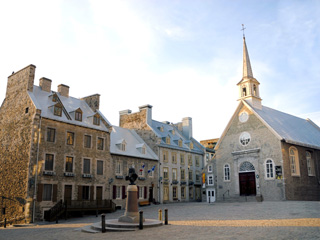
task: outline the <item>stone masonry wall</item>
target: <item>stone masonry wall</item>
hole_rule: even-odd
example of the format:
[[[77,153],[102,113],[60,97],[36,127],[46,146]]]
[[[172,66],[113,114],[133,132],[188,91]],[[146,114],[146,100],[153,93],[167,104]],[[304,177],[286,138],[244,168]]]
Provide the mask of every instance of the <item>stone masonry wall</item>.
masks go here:
[[[26,90],[33,91],[33,82],[35,70],[35,66],[31,65],[8,77],[6,98],[0,110],[0,191],[0,195],[14,200],[12,201],[5,199],[0,207],[6,207],[6,212],[5,216],[0,214],[0,222],[4,220],[4,216],[7,220],[18,219],[26,217],[28,223],[31,219],[30,204],[31,198],[27,195],[28,181],[28,169],[31,156],[30,151],[32,144],[33,130],[34,124],[33,120],[36,113],[36,110]],[[21,199],[21,203],[18,204],[17,197]]]

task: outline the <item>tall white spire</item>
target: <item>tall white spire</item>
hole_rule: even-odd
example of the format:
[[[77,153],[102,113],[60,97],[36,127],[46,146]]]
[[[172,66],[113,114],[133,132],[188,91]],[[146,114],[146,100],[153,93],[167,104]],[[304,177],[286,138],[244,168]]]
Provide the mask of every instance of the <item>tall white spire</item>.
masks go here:
[[[245,37],[243,37],[243,78],[253,78],[253,76],[250,60],[246,44]]]

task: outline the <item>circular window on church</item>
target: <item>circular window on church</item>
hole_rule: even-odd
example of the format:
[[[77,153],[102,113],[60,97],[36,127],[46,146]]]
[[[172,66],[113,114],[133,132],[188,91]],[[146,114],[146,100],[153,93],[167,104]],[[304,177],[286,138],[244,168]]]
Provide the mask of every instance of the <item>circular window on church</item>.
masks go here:
[[[239,138],[241,145],[245,146],[248,145],[251,139],[251,137],[249,133],[247,132],[243,132],[242,134],[241,132],[240,139]]]
[[[247,121],[249,117],[248,113],[245,111],[243,111],[239,116],[240,123],[241,121],[243,123]]]

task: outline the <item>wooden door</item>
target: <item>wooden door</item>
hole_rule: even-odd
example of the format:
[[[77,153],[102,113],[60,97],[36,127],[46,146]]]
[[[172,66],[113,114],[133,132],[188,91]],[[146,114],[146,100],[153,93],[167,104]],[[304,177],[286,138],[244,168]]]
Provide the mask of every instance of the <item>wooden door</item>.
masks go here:
[[[102,186],[97,186],[96,189],[96,200],[99,205],[102,201]]]
[[[245,195],[247,196],[252,195],[256,195],[256,187],[255,176],[255,172],[249,172],[245,173],[239,173],[240,194],[241,195]]]
[[[150,203],[153,202],[153,187],[149,187],[149,201]]]
[[[72,195],[72,185],[65,185],[64,192],[64,201],[68,202],[67,203],[67,205],[71,205]]]

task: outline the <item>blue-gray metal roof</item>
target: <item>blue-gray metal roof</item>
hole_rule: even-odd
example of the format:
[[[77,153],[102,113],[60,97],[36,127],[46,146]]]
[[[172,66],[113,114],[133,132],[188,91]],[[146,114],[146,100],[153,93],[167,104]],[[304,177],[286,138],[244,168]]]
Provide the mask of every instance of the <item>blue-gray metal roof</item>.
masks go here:
[[[309,120],[304,119],[282,112],[268,107],[262,106],[261,110],[251,106],[256,113],[285,141],[294,144],[312,147],[320,148],[320,128],[314,123]]]
[[[63,97],[60,93],[51,91],[51,92],[42,91],[40,86],[34,86],[33,91],[28,93],[36,108],[41,110],[41,116],[50,119],[63,122],[81,126],[95,129],[103,131],[108,132],[108,128],[101,121],[99,125],[93,125],[93,115],[98,114],[102,118],[109,124],[108,120],[98,111],[94,112],[84,100],[79,99],[71,97]],[[52,95],[56,93],[66,113],[63,110],[61,116],[55,116],[53,110],[53,106],[59,102],[52,102]],[[79,107],[82,112],[82,121],[78,121],[74,119],[71,113],[78,109]]]

